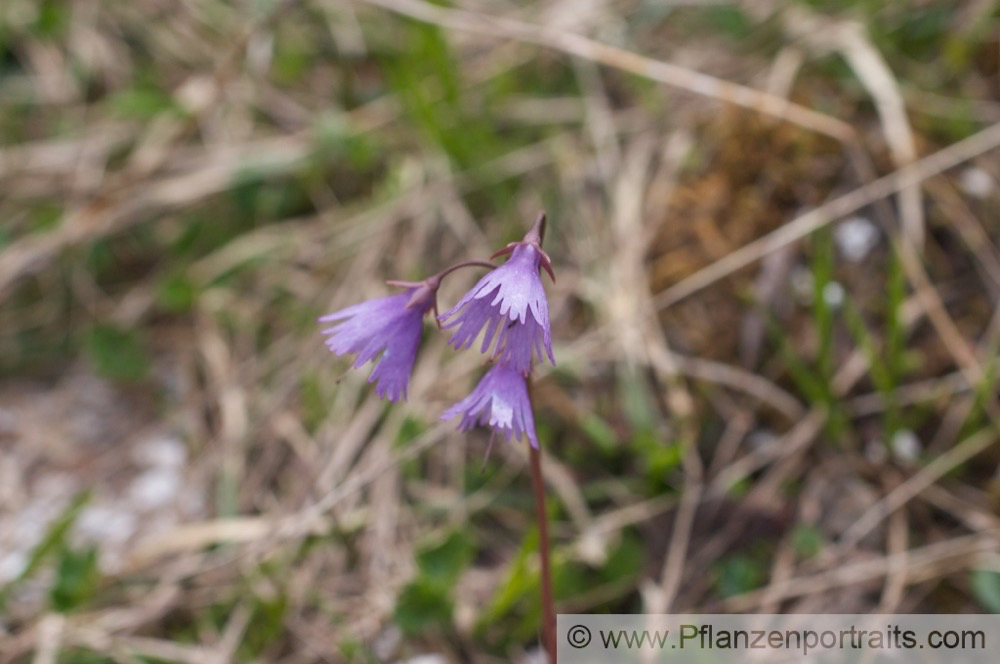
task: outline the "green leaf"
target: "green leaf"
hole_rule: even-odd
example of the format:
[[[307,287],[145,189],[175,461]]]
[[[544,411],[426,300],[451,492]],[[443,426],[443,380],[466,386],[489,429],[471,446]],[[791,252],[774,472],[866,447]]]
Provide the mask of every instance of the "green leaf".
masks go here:
[[[51,202],[44,202],[34,209],[32,217],[31,228],[32,232],[43,232],[51,230],[57,227],[63,218],[63,207]]]
[[[539,540],[537,529],[533,529],[526,534],[515,559],[511,562],[507,576],[503,583],[499,586],[492,600],[482,613],[477,623],[476,631],[480,631],[488,625],[496,622],[511,611],[520,600],[531,593],[535,593],[539,582],[539,574],[537,569],[532,569],[530,562],[536,553]]]
[[[705,10],[708,17],[717,29],[721,30],[729,36],[736,39],[744,39],[750,35],[753,25],[739,6],[719,6],[717,7],[710,7]]]
[[[77,649],[64,649],[59,653],[58,664],[115,664],[115,660],[89,650]],[[159,660],[149,660],[150,664]]]
[[[799,556],[803,558],[810,558],[814,556],[822,549],[823,541],[822,532],[814,526],[800,525],[792,532],[792,547]]]
[[[620,393],[624,398],[622,406],[630,427],[634,430],[645,430],[654,428],[658,417],[654,401],[643,375],[633,365],[626,365],[617,372]]]
[[[143,344],[137,332],[118,328],[107,324],[100,324],[93,327],[88,334],[86,340],[87,352],[96,369],[101,375],[114,380],[133,381],[140,380],[148,374],[150,362]]]
[[[59,517],[52,522],[47,532],[39,544],[34,549],[27,564],[21,574],[9,584],[0,590],[0,609],[2,609],[11,590],[19,583],[31,577],[39,568],[47,557],[63,548],[69,531],[83,509],[90,499],[90,492],[83,492],[75,497]]]
[[[60,550],[57,566],[55,582],[50,592],[50,602],[56,611],[66,613],[82,606],[93,595],[100,577],[97,565],[97,549],[91,546],[78,551],[66,546]]]
[[[68,5],[54,0],[44,0],[39,3],[35,31],[35,37],[60,38],[65,34],[72,12]]]
[[[264,650],[280,639],[283,633],[288,605],[287,595],[279,594],[273,598],[255,598],[252,617],[246,635],[243,640],[241,649],[246,655],[247,660],[260,656]]]
[[[989,570],[973,570],[970,574],[970,583],[974,594],[976,598],[983,607],[990,612],[996,614],[1000,614],[1000,572]]]
[[[315,144],[313,157],[317,164],[330,166],[345,162],[349,163],[354,169],[363,170],[373,166],[380,152],[372,137],[355,132],[342,115],[324,114],[317,119],[314,125]]]
[[[315,373],[310,372],[303,375],[300,380],[299,391],[303,424],[308,431],[313,433],[326,416],[329,405],[318,377]]]
[[[418,634],[432,627],[447,626],[452,620],[453,604],[446,588],[425,579],[418,579],[405,586],[398,597],[394,613],[394,620],[405,635],[412,636]]]
[[[147,120],[165,112],[177,113],[180,109],[171,95],[164,91],[151,86],[143,87],[138,86],[118,93],[111,97],[109,102],[113,112],[122,118]]]
[[[394,443],[395,447],[400,448],[405,446],[424,433],[427,429],[426,423],[422,420],[410,416],[406,416],[403,421],[395,438]]]
[[[606,454],[612,454],[618,447],[618,436],[610,425],[600,416],[595,413],[587,413],[580,418],[579,425],[587,436]]]
[[[644,545],[630,531],[625,531],[620,543],[612,552],[600,571],[600,576],[605,583],[620,582],[638,577],[644,567],[645,551]]]
[[[632,437],[631,446],[641,458],[643,471],[646,477],[655,482],[662,482],[667,475],[681,464],[683,459],[684,447],[677,441],[664,441],[653,432],[648,431],[639,431]]]
[[[474,550],[473,544],[465,533],[460,531],[453,531],[440,543],[428,548],[424,549],[417,554],[417,563],[423,578],[429,582],[439,584],[443,586],[451,586],[473,558]]]
[[[761,562],[748,555],[742,554],[737,554],[723,560],[717,569],[716,587],[721,597],[729,597],[750,591],[761,586],[765,577],[765,571]]]
[[[197,289],[193,281],[183,274],[174,274],[166,277],[160,282],[157,294],[157,300],[160,306],[168,312],[178,314],[187,312],[192,309],[197,298]]]

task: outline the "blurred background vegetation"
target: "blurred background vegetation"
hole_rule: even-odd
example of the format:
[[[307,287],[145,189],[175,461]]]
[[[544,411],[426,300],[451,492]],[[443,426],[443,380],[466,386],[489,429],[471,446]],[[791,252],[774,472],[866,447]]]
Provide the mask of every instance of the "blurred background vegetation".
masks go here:
[[[438,414],[469,391],[483,358],[451,351],[429,322],[407,404],[379,403],[362,372],[325,352],[315,319],[323,313],[389,292],[385,279],[417,279],[459,259],[483,257],[521,235],[541,208],[550,216],[546,243],[559,281],[549,290],[557,368],[541,367],[534,395],[550,493],[558,606],[562,612],[1000,612],[997,351],[1000,346],[1000,161],[1000,27],[996,0],[745,0],[464,0],[430,3],[419,0],[4,0],[0,7],[0,662],[399,662],[538,661],[537,542],[523,445],[497,445],[485,466],[486,432],[458,435]],[[441,292],[444,307],[473,283],[467,274]]]

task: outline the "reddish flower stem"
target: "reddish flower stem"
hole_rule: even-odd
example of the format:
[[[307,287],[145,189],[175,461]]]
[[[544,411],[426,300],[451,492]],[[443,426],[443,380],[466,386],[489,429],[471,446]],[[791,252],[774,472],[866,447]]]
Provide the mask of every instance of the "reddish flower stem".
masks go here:
[[[452,272],[464,267],[484,267],[492,270],[498,266],[490,262],[474,260],[468,260],[452,265],[438,273],[435,277],[440,280]]]
[[[466,267],[483,267],[491,269],[495,269],[497,265],[485,261],[472,260],[461,262],[450,266],[439,272],[419,282],[414,282],[399,280],[387,280],[386,283],[393,286],[408,288],[428,288],[436,291],[444,277],[457,270]]]
[[[437,291],[443,278],[453,272],[464,267],[484,267],[495,270],[496,265],[490,262],[471,260],[455,264],[419,282],[414,282],[398,280],[386,280],[387,284],[398,287],[415,289],[414,293],[408,303],[407,307],[421,306],[428,298],[432,300],[432,306],[436,320],[439,315],[436,298]]]
[[[529,452],[533,489],[539,532],[539,550],[541,570],[541,605],[543,624],[543,644],[551,664],[556,664],[556,618],[553,595],[548,526],[548,517],[546,508],[544,479],[542,475],[540,451],[529,443]]]

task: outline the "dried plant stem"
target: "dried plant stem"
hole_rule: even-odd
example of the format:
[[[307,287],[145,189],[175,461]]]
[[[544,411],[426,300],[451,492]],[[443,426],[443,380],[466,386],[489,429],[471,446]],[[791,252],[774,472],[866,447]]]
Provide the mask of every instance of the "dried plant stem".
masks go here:
[[[548,519],[545,501],[545,489],[541,466],[541,452],[529,444],[529,451],[533,490],[539,530],[539,540],[538,545],[541,569],[541,593],[543,629],[543,645],[548,654],[548,659],[551,664],[556,664],[556,617],[554,604],[550,558],[550,546],[548,530]]]

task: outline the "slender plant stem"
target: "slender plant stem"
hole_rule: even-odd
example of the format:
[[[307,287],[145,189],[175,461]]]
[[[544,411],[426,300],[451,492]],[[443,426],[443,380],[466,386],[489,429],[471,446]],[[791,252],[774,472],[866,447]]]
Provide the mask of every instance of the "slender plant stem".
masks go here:
[[[550,664],[556,664],[556,618],[552,587],[552,580],[550,558],[550,546],[548,530],[548,518],[545,497],[545,489],[541,467],[541,456],[540,451],[529,443],[530,465],[539,532],[539,539],[538,543],[541,567],[541,604],[543,623],[543,642]]]

